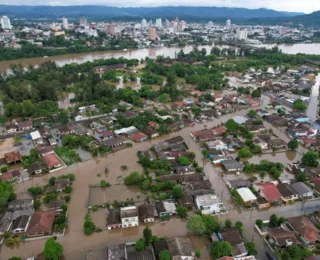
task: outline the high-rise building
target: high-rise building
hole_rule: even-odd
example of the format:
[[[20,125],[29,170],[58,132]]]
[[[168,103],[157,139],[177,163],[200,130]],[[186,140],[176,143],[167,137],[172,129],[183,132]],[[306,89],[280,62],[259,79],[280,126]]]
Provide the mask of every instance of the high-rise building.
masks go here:
[[[154,27],[149,26],[148,31],[148,39],[151,41],[155,41],[157,39],[157,35],[156,28]]]
[[[107,27],[107,33],[111,35],[115,35],[116,33],[115,29],[115,25],[113,24],[108,24]]]
[[[62,25],[64,29],[68,29],[69,27],[68,23],[68,19],[65,17],[63,17],[62,20]]]
[[[229,18],[226,22],[226,27],[229,28],[231,27],[231,20]]]
[[[164,23],[164,28],[168,29],[170,26],[170,21],[166,19]]]
[[[80,26],[87,26],[87,19],[85,17],[81,17],[79,22]]]
[[[248,33],[246,29],[239,29],[236,34],[236,36],[239,40],[243,40],[247,39]]]
[[[11,30],[12,28],[10,20],[7,16],[0,16],[0,28],[2,28],[4,30]]]
[[[160,18],[158,19],[156,19],[155,26],[158,28],[162,28],[162,19]]]
[[[181,20],[181,22],[179,22],[178,27],[179,28],[177,28],[179,32],[183,32],[185,28],[185,21]]]
[[[141,27],[142,29],[147,27],[147,23],[146,19],[143,18],[141,22]]]

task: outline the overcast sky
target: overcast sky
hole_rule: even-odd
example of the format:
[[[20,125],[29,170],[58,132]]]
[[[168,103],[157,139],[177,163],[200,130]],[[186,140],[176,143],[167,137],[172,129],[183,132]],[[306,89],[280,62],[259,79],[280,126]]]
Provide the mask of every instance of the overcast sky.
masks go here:
[[[302,12],[309,13],[320,10],[320,0],[203,0],[199,1],[195,0],[125,0],[23,0],[25,1],[17,0],[0,0],[0,4],[19,5],[89,5],[96,5],[129,6],[139,7],[142,6],[173,6],[171,5],[198,6],[200,5],[205,6],[236,7],[252,8],[267,8],[282,11]]]

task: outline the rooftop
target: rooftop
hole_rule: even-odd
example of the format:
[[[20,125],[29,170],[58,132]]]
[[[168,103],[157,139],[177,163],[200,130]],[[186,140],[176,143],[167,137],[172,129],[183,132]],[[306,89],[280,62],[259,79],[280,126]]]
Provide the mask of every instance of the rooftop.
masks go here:
[[[31,218],[31,220],[29,224],[27,233],[30,234],[49,233],[49,235],[52,231],[52,229],[54,222],[56,214],[56,212],[54,211],[48,211],[44,212],[34,212],[34,213]]]
[[[245,203],[246,202],[251,201],[255,201],[257,198],[249,188],[244,187],[242,188],[237,189],[237,191]]]
[[[198,201],[199,206],[208,206],[219,203],[221,202],[220,198],[217,195],[213,194],[204,194],[206,195],[202,195],[196,196],[196,200]]]
[[[136,217],[138,216],[138,214],[136,206],[131,206],[129,207],[125,207],[121,208],[120,214],[122,219],[123,218]]]

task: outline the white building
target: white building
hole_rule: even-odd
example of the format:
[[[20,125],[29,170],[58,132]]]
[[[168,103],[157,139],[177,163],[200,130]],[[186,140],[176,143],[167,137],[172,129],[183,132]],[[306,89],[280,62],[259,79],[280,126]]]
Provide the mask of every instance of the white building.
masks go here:
[[[213,141],[207,142],[207,145],[209,149],[223,150],[227,150],[228,148],[227,144],[225,143],[221,140],[215,140],[217,141]]]
[[[231,20],[229,18],[226,22],[226,27],[229,28],[231,27]]]
[[[205,194],[207,195],[202,195],[196,196],[196,199],[195,199],[198,209],[200,209],[202,214],[207,214],[205,215],[212,214],[218,214],[222,212],[220,211],[225,211],[225,208],[223,203],[217,195],[213,194]]]
[[[38,130],[30,133],[31,138],[35,145],[39,145],[43,144],[43,138],[41,136],[39,131]]]
[[[79,21],[80,26],[87,26],[87,22],[88,23],[86,18],[85,17],[81,17]]]
[[[250,202],[254,202],[258,199],[257,198],[249,188],[245,187],[237,189],[238,194],[240,195],[242,199],[245,203]]]
[[[0,28],[2,28],[4,30],[11,30],[12,28],[10,20],[7,16],[1,16],[0,19]]]
[[[247,39],[248,35],[248,33],[246,29],[240,29],[238,30],[236,35],[237,39],[242,40],[243,40]]]
[[[69,28],[68,19],[65,17],[63,17],[62,20],[62,24],[64,29],[68,29]]]
[[[147,27],[147,23],[146,19],[143,18],[141,22],[141,27],[142,29]]]
[[[162,28],[162,19],[160,18],[158,19],[156,19],[155,26],[158,28]]]
[[[140,225],[139,224],[138,211],[136,207],[137,206],[129,206],[131,207],[127,207],[121,208],[120,214],[121,218],[122,228],[132,227]]]

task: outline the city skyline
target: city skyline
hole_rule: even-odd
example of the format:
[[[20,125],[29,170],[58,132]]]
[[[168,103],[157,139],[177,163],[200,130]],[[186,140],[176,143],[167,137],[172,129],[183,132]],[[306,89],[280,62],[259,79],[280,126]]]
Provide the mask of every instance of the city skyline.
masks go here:
[[[27,0],[22,4],[27,5],[41,5],[58,6],[81,5],[102,5],[106,6],[129,7],[148,7],[171,6],[211,6],[222,7],[245,8],[252,9],[263,8],[272,9],[278,11],[298,12],[311,13],[320,10],[320,2],[312,0],[307,0],[303,1],[297,0],[285,0],[281,1],[273,0],[208,0],[201,1],[201,3],[191,0],[178,0],[174,1],[164,0],[158,1],[156,2],[148,0],[141,0],[137,1],[127,0],[121,1],[121,5],[118,0],[96,0],[92,1],[82,0],[78,1],[72,0],[60,1],[62,0],[47,0],[43,1],[33,0]],[[17,0],[5,0],[0,2],[0,4],[9,5],[21,5],[21,2]]]

